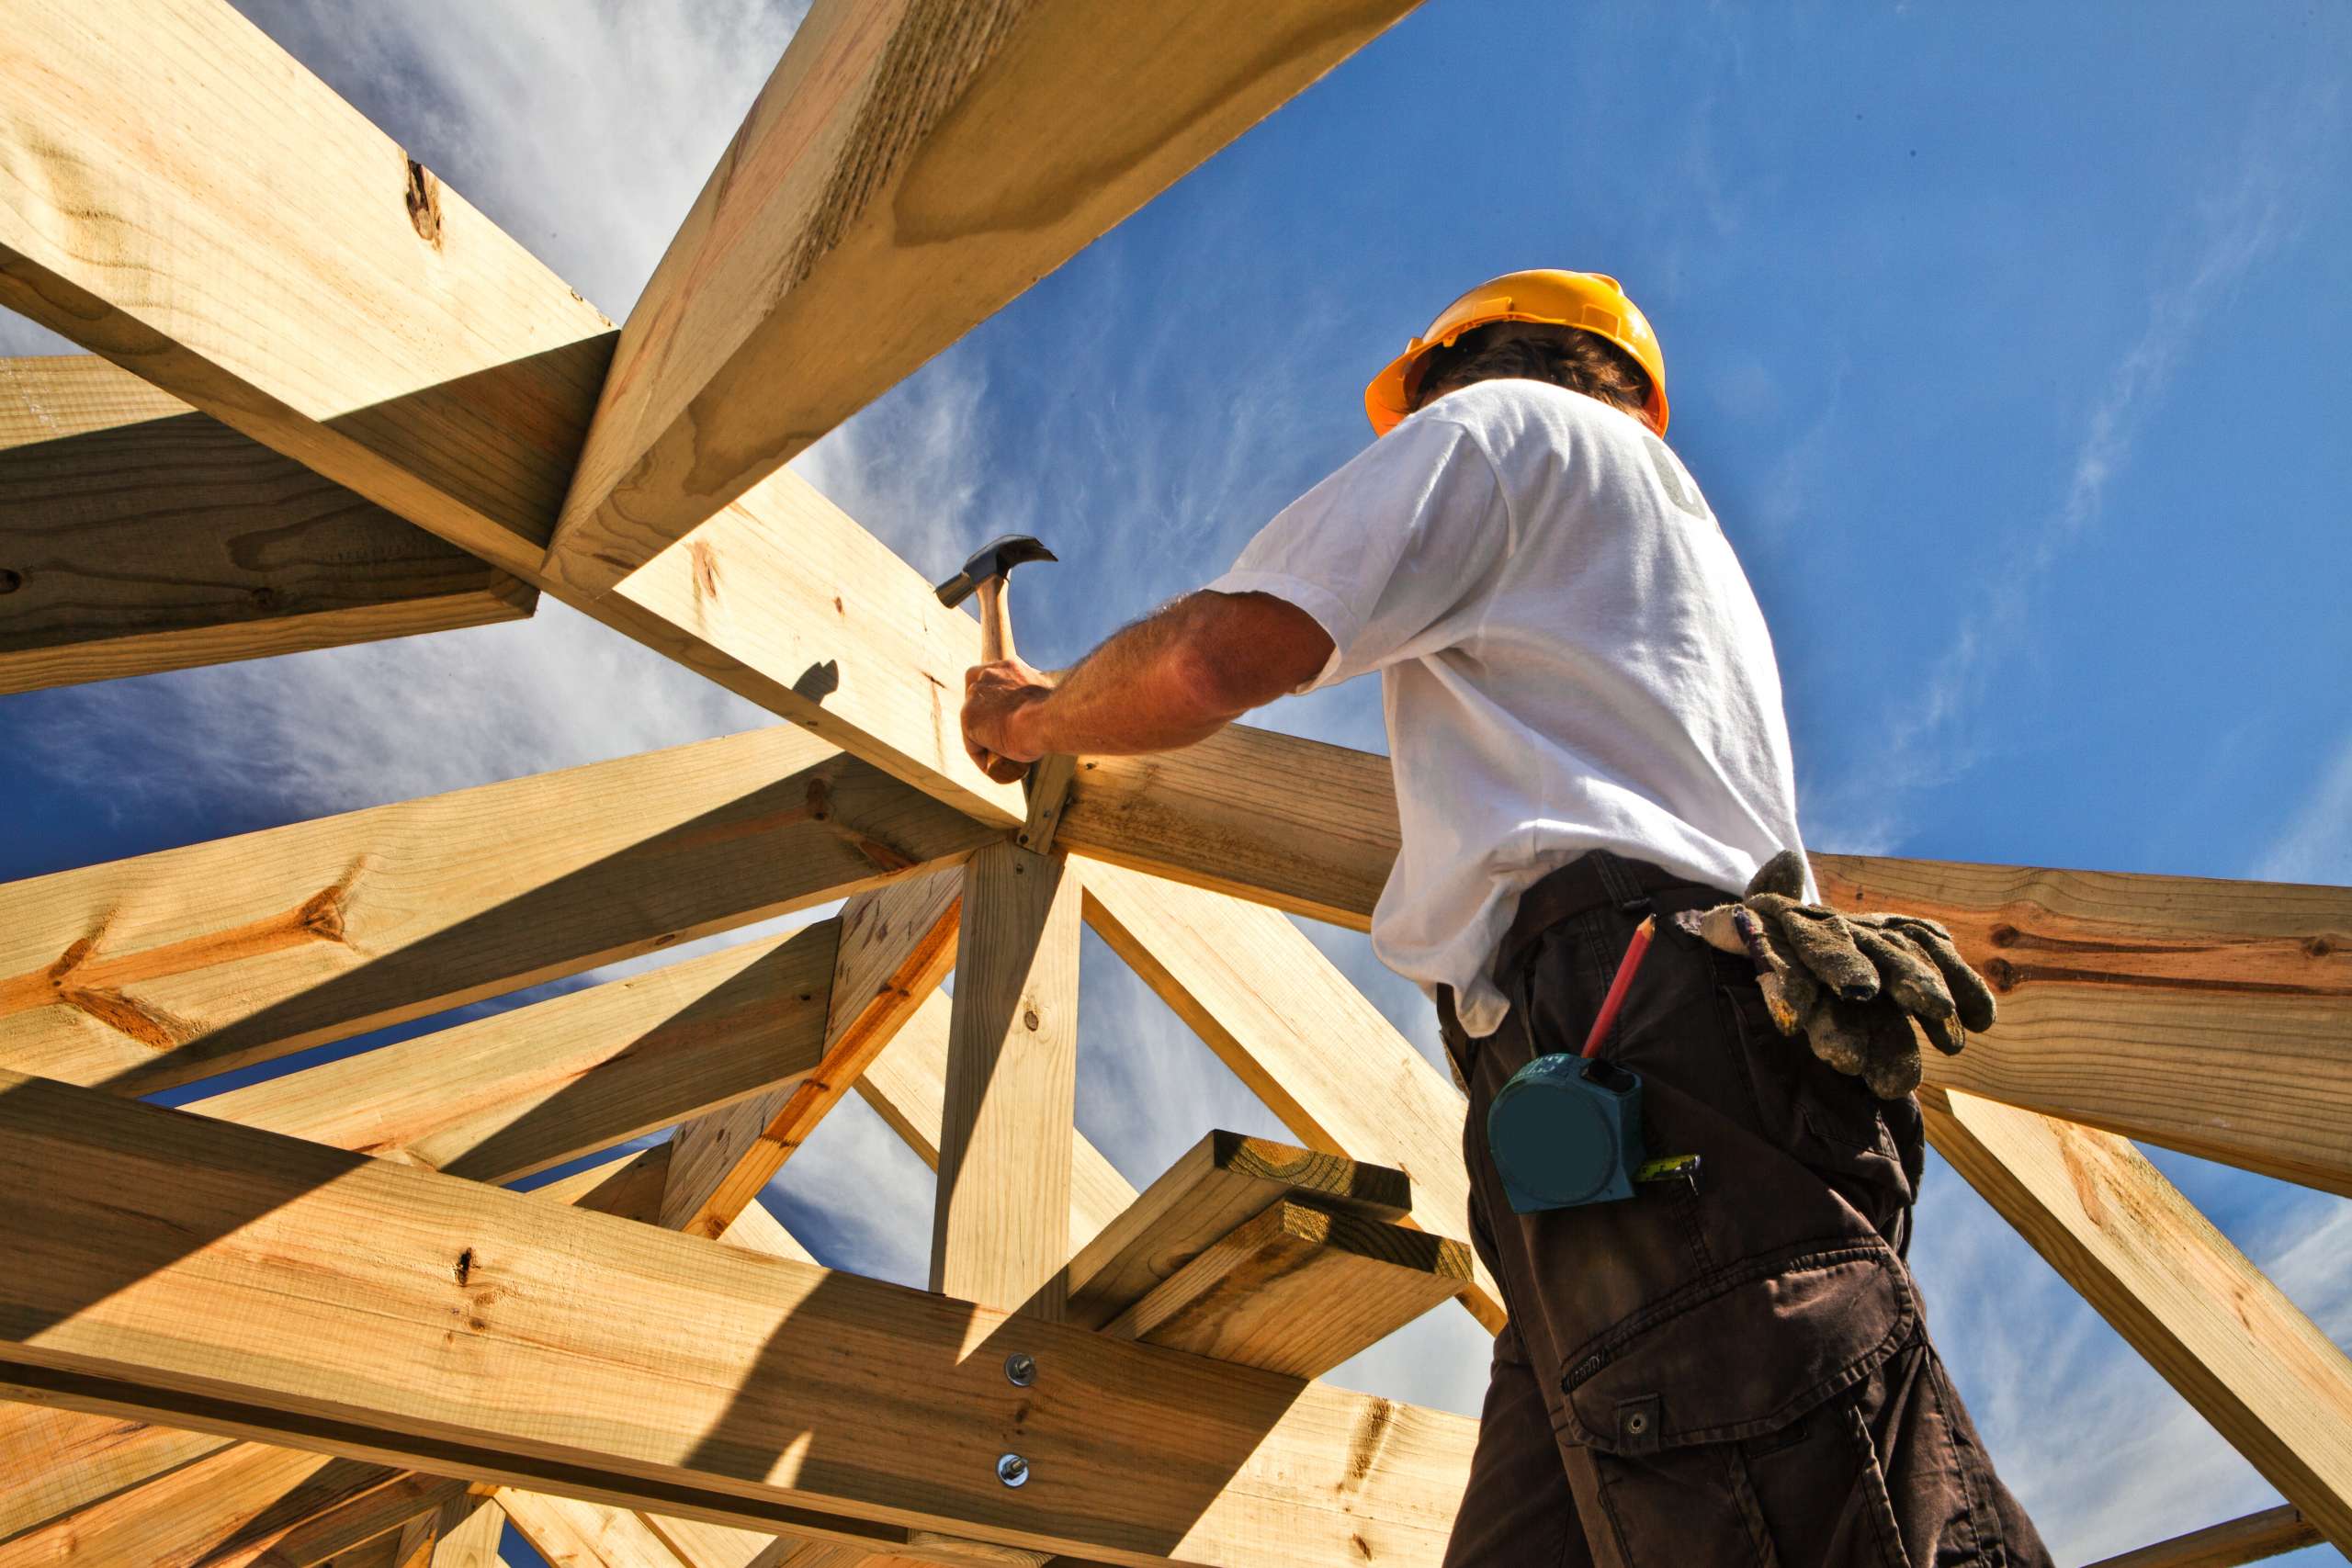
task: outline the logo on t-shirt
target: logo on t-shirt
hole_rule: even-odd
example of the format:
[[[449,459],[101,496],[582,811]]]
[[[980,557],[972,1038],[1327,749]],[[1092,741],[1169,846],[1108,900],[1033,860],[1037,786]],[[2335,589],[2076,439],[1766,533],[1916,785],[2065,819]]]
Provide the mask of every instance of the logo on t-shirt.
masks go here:
[[[1695,484],[1671,450],[1653,433],[1645,428],[1640,434],[1653,468],[1662,487],[1678,509],[1693,517],[1713,524],[1716,521]]]

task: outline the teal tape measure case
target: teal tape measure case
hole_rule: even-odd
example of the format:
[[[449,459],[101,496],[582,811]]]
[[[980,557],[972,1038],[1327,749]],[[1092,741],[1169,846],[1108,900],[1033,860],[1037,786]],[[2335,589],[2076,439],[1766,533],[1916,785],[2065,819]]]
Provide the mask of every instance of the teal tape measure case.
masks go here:
[[[1535,1058],[1513,1075],[1498,1093],[1487,1115],[1488,1146],[1512,1209],[1521,1214],[1633,1197],[1634,1172],[1645,1160],[1641,1126],[1642,1083],[1635,1075],[1600,1058],[1557,1053]]]

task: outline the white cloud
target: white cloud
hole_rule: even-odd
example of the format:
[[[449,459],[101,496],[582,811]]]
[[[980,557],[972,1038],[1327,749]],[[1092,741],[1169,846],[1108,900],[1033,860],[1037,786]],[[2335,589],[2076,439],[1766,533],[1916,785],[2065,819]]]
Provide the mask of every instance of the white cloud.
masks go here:
[[[2335,885],[2352,885],[2352,733],[2346,733],[2302,805],[2267,847],[2248,874],[2256,879]]]

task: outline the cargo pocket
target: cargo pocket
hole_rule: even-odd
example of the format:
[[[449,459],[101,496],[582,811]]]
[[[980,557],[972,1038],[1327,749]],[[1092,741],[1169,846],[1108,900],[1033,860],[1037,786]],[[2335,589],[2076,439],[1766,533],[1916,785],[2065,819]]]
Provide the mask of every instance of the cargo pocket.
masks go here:
[[[1902,1233],[1901,1218],[1915,1201],[1919,1139],[1915,1131],[1907,1156],[1894,1127],[1917,1128],[1917,1111],[1907,1102],[1883,1102],[1857,1077],[1838,1072],[1814,1055],[1806,1040],[1780,1035],[1753,984],[1721,987],[1720,997],[1730,1025],[1726,1036],[1738,1053],[1754,1094],[1760,1133],[1815,1174],[1891,1243]]]
[[[1917,1307],[1906,1272],[1883,1244],[1849,1243],[1752,1258],[1705,1277],[1617,1322],[1567,1358],[1560,1381],[1562,1436],[1580,1445],[1617,1456],[1639,1456],[1684,1446],[1740,1441],[1777,1431],[1870,1375],[1917,1330]]]

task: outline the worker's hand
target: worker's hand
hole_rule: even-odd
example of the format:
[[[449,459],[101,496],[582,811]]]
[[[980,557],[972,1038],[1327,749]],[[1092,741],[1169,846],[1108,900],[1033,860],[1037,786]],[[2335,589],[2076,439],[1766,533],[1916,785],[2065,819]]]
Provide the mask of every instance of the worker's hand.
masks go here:
[[[1824,905],[1801,903],[1805,866],[1795,852],[1784,852],[1761,868],[1741,901],[1677,918],[1680,924],[1724,952],[1747,954],[1755,963],[1769,1010],[1783,1035],[1804,1034],[1816,1056],[1841,1071],[1860,1076],[1881,1098],[1898,1099],[1917,1089],[1922,1071],[1915,1024],[1939,1050],[1956,1055],[1964,1044],[1964,1031],[1990,1029],[1997,1015],[1992,990],[1960,954],[1946,928],[1930,919],[1896,914],[1846,916]]]
[[[1045,750],[1034,741],[1035,708],[1054,690],[1050,678],[1015,658],[967,669],[961,727],[967,751],[978,767],[997,783],[1018,781]]]

